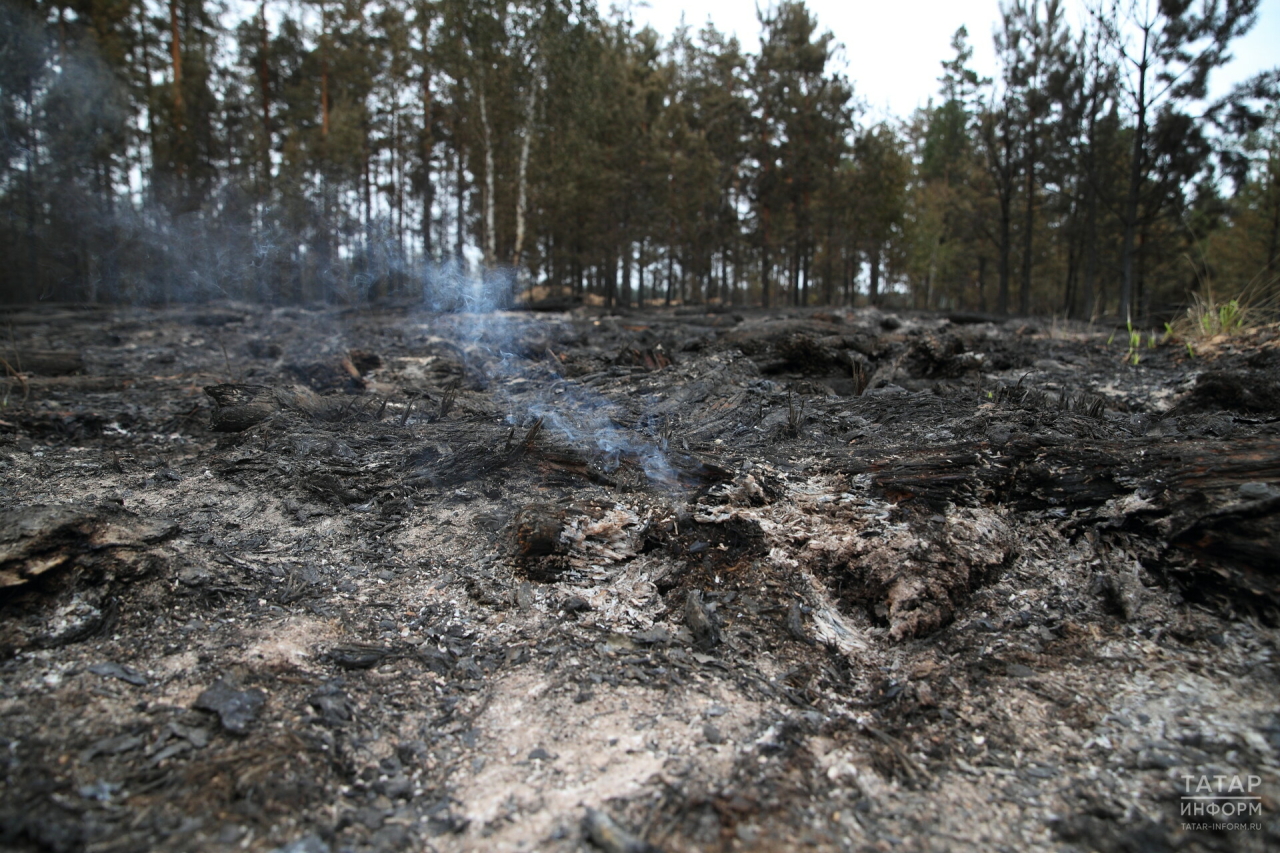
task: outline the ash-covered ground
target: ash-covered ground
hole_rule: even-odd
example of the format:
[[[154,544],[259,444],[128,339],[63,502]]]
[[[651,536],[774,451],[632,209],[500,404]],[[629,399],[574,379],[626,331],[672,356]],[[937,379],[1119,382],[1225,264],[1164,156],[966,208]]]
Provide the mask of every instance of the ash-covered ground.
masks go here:
[[[229,304],[152,310],[58,306],[8,311],[0,445],[0,842],[5,849],[66,851],[967,850],[1267,850],[1280,846],[1280,724],[1276,659],[1280,561],[1280,332],[1270,327],[1223,339],[1128,349],[1124,331],[1041,321],[842,312],[427,313],[407,307],[305,310]]]

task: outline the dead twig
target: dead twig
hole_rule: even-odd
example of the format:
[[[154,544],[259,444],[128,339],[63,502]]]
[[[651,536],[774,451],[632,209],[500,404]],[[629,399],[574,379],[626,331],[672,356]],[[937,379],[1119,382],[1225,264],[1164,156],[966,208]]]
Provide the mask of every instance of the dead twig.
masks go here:
[[[521,452],[527,452],[531,449],[534,442],[542,430],[543,422],[543,418],[537,418],[528,431],[519,448]]]
[[[28,400],[30,389],[25,377],[20,370],[14,367],[4,358],[0,356],[0,363],[4,367],[6,374],[10,376],[16,380],[23,391],[23,400],[24,404]],[[7,403],[8,397],[8,389],[4,396],[4,402]]]
[[[226,369],[227,383],[239,383],[240,379],[233,371],[231,367],[228,353],[225,344],[219,336],[218,344],[224,359],[224,365]]]
[[[792,392],[788,389],[788,412],[787,433],[789,437],[795,438],[799,436],[799,431],[803,421],[805,407],[807,402],[802,398],[798,409],[794,403]]]
[[[901,766],[911,782],[922,787],[931,780],[931,775],[910,756],[900,741],[883,731],[873,726],[864,725],[863,730],[874,737],[888,747],[890,751]]]
[[[9,338],[10,347],[13,353],[15,365],[20,373],[22,368],[20,355],[16,343],[16,339],[11,319],[8,324]]]
[[[452,410],[456,399],[457,391],[457,386],[455,385],[446,390],[439,404],[439,409],[437,419],[442,421]]]
[[[854,381],[854,396],[862,396],[868,387],[871,377],[862,361],[855,359],[851,361],[851,374]]]

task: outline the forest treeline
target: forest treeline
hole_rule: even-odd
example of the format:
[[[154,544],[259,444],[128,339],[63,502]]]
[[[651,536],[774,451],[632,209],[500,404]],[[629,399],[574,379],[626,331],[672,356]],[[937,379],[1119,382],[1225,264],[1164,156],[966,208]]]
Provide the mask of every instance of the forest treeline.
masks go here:
[[[1213,287],[1221,295],[1275,293],[1280,229],[1280,72],[1265,72],[1211,103],[1206,83],[1255,20],[1258,0],[1097,1],[1081,19],[1069,21],[1060,0],[1005,0],[994,39],[999,65],[993,80],[973,71],[968,32],[957,31],[930,105],[901,120],[871,121],[838,63],[839,46],[802,2],[785,2],[762,11],[757,51],[711,28],[662,36],[588,0],[267,0],[226,5],[209,0],[0,0],[0,294],[4,300],[166,301],[218,297],[295,301],[426,297],[443,306],[477,280],[506,299],[575,296],[620,306],[651,302],[800,305],[882,302],[951,310],[1149,317]]]

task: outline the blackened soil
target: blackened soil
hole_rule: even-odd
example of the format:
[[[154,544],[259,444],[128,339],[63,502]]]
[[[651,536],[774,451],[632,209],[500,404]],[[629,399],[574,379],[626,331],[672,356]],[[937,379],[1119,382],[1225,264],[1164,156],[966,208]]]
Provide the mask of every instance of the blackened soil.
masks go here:
[[[587,809],[607,815],[619,849],[706,850],[1268,850],[1280,845],[1276,650],[1280,573],[1280,335],[1275,328],[1127,351],[1110,328],[853,311],[426,314],[410,307],[277,309],[232,304],[155,310],[45,306],[9,312],[0,445],[0,846],[23,851],[206,851],[588,850]],[[1223,799],[1183,801],[1188,782],[1240,776],[1259,811],[1228,822]],[[1215,804],[1210,816],[1187,820],[1184,802]]]

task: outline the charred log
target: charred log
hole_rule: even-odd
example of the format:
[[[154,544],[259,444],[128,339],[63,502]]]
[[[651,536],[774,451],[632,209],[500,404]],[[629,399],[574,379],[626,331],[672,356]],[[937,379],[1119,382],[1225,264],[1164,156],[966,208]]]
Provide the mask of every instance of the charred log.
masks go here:
[[[217,432],[241,432],[283,411],[290,411],[313,417],[328,417],[337,411],[338,407],[320,397],[308,388],[297,385],[281,388],[242,384],[223,384],[205,387],[204,391],[217,405],[210,421],[210,429]]]
[[[916,502],[940,510],[951,504],[970,506],[1005,504],[1024,511],[1051,511],[1077,514],[1081,525],[1120,515],[1124,523],[1193,556],[1195,566],[1220,574],[1233,586],[1280,601],[1280,571],[1273,556],[1280,552],[1280,503],[1271,497],[1239,502],[1240,490],[1264,490],[1280,479],[1280,441],[1267,437],[1241,441],[1195,440],[1181,442],[1144,438],[1129,441],[1085,442],[1029,437],[998,447],[986,442],[961,443],[856,463],[846,469],[849,474],[866,474],[887,498],[905,506]]]
[[[80,352],[52,350],[25,350],[5,352],[0,357],[0,367],[8,373],[26,373],[49,377],[63,376],[83,372],[85,365]]]
[[[12,509],[0,516],[0,588],[20,586],[51,572],[76,565],[101,564],[103,557],[114,558],[127,551],[158,542],[171,535],[178,529],[170,521],[143,519],[121,508],[106,504],[92,510],[66,506],[31,506]]]

